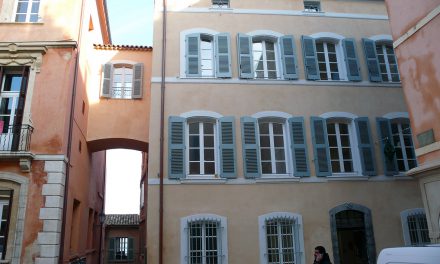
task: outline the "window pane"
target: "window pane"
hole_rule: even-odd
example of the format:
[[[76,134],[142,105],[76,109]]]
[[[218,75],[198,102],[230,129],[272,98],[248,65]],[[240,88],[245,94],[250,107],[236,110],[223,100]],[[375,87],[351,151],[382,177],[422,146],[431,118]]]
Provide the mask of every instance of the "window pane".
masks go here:
[[[285,153],[284,149],[276,149],[275,152],[275,160],[285,160]]]
[[[352,162],[350,161],[344,161],[344,171],[347,172],[353,172]]]
[[[277,72],[275,71],[272,71],[268,72],[268,79],[277,79]]]
[[[215,174],[215,163],[213,162],[205,162],[204,165],[205,174]]]
[[[328,52],[335,52],[335,45],[331,43],[327,43],[327,46]]]
[[[200,163],[198,162],[190,162],[190,174],[200,174]]]
[[[204,134],[214,134],[214,124],[210,123],[205,123],[203,124],[204,130]]]
[[[189,146],[192,147],[198,147],[200,146],[199,137],[198,135],[193,135],[195,136],[189,136]]]
[[[189,126],[189,133],[192,134],[198,134],[199,132],[199,123],[190,123]]]
[[[262,173],[267,174],[273,173],[272,172],[272,167],[271,162],[262,162]]]
[[[204,144],[205,148],[208,147],[214,147],[214,137],[212,136],[204,136]]]
[[[31,13],[38,13],[39,9],[39,2],[35,2],[32,4],[32,8]]]
[[[332,164],[332,172],[336,173],[341,172],[340,167],[339,161],[333,161],[331,162]]]
[[[330,156],[332,160],[338,160],[339,158],[339,153],[337,148],[330,148]]]
[[[214,149],[205,149],[204,152],[204,157],[205,161],[214,161]]]
[[[189,157],[190,155],[189,160],[192,161],[200,161],[200,153],[199,149],[190,149],[189,152]]]
[[[17,13],[27,13],[28,3],[29,2],[19,2],[17,6]]]
[[[260,146],[263,147],[270,147],[270,137],[268,136],[260,136]]]
[[[17,14],[16,17],[15,21],[18,22],[26,22],[26,15],[22,14]]]
[[[271,159],[271,154],[270,149],[261,149],[261,160],[264,161],[270,161]]]
[[[349,136],[344,135],[342,136],[341,137],[341,145],[344,147],[350,146]]]
[[[273,123],[273,133],[279,135],[283,135],[283,125],[278,123]]]
[[[267,123],[259,123],[260,134],[269,134],[269,124]]]
[[[329,142],[329,146],[337,146],[337,141],[336,136],[332,135],[329,135],[328,138]]]
[[[284,147],[284,145],[283,136],[274,136],[274,146],[277,147]]]
[[[324,52],[324,50],[323,43],[316,43],[316,48],[317,52]]]
[[[285,162],[276,162],[276,173],[279,174],[285,174],[286,172],[286,166]]]

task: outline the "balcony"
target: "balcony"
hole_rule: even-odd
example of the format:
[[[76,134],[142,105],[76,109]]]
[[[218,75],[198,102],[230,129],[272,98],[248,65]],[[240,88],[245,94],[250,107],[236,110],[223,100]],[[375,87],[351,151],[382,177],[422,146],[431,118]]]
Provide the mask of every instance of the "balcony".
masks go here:
[[[32,153],[30,152],[30,148],[31,136],[33,131],[33,127],[29,125],[13,125],[9,126],[7,130],[3,129],[3,133],[0,134],[0,160],[13,160],[20,159],[20,167],[22,171],[30,171],[30,162],[33,157]]]

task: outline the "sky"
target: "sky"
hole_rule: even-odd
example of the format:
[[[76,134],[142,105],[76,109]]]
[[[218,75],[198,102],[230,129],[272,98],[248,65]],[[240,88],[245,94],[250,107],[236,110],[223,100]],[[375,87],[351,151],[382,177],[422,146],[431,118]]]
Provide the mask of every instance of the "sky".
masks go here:
[[[140,192],[140,186],[142,154],[138,151],[119,149],[107,151],[106,193],[105,200],[105,214],[139,214]],[[153,14],[153,0],[106,0],[107,4],[112,42],[113,44],[128,45],[137,45],[152,46]]]

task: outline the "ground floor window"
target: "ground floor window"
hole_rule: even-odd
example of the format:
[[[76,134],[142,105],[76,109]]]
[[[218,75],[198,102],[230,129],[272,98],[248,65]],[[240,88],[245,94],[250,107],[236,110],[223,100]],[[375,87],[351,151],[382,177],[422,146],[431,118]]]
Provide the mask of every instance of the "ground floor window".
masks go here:
[[[10,217],[10,206],[13,193],[13,191],[11,190],[0,190],[0,259],[5,259],[7,248],[8,233]]]
[[[112,237],[114,238],[110,238],[109,244],[108,257],[109,261],[131,260],[133,260],[133,238],[125,237]]]
[[[415,208],[406,210],[401,213],[401,218],[404,237],[405,245],[410,246],[422,246],[430,243],[429,232],[426,215],[423,208]]]

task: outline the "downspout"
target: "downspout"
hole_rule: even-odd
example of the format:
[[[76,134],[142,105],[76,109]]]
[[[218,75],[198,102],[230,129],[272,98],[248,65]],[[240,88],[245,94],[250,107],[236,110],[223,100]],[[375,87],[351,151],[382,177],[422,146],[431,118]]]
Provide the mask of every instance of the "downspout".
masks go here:
[[[65,191],[63,201],[63,212],[62,221],[60,242],[59,257],[58,263],[62,264],[64,259],[64,245],[66,224],[67,210],[68,199],[69,187],[70,165],[70,161],[72,145],[73,127],[74,119],[74,115],[76,96],[76,91],[78,78],[79,64],[80,49],[82,32],[83,21],[84,9],[84,5],[85,1],[82,0],[81,5],[81,11],[79,28],[78,32],[76,60],[75,59],[74,78],[72,88],[71,104],[70,111],[69,129],[67,151],[67,161],[65,183]]]
[[[167,4],[167,0],[163,0],[163,10],[162,41],[162,52],[161,85],[161,96],[160,131],[160,168],[159,175],[160,179],[159,206],[159,264],[163,264],[163,229],[164,231],[163,222],[163,199],[164,187],[163,183],[164,179],[163,171],[164,141],[164,115],[165,93],[165,82],[166,58],[166,32]]]
[[[102,202],[101,209],[101,213],[104,213],[105,207],[105,198],[106,192],[105,194],[106,178],[106,157],[107,152],[105,150],[104,155],[104,164],[103,173],[104,171],[103,184],[102,186],[103,188]],[[104,227],[105,223],[105,218],[103,223],[100,222],[100,229],[99,235],[100,233],[99,248],[99,262],[97,263],[101,264],[103,263],[102,254],[103,250],[102,245],[102,240],[104,235],[105,237],[105,231]],[[100,220],[100,218],[98,214],[99,222]]]

